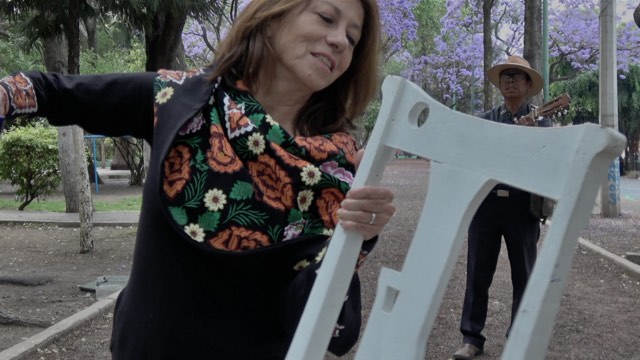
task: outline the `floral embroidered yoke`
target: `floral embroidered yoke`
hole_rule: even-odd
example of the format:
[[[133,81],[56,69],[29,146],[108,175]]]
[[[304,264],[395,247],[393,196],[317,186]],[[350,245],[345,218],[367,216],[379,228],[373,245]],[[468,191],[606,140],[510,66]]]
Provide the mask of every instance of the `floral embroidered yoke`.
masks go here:
[[[310,137],[292,137],[271,117],[248,91],[241,80],[231,84],[223,79],[218,79],[208,103],[182,127],[164,161],[163,192],[169,207],[169,212],[177,225],[193,240],[216,249],[231,251],[249,250],[276,244],[305,235],[320,234],[331,235],[337,223],[337,210],[353,182],[356,147],[353,138],[344,132]],[[156,109],[171,103],[175,87],[179,86],[190,73],[162,71],[156,81]]]

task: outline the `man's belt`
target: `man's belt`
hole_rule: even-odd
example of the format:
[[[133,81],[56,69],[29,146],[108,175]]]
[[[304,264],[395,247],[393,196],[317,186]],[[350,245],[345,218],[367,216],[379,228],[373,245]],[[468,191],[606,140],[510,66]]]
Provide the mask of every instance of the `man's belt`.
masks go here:
[[[514,188],[495,188],[491,190],[491,194],[492,194],[498,197],[506,198],[511,197],[525,193],[523,190],[521,190]]]

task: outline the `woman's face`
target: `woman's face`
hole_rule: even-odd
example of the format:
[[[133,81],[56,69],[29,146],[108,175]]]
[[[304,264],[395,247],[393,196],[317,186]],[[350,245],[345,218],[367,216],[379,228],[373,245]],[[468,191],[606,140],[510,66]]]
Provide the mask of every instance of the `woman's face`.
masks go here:
[[[269,30],[268,36],[274,48],[276,57],[273,72],[273,80],[278,81],[287,81],[308,88],[312,93],[326,88],[342,75],[348,68],[351,62],[354,50],[361,36],[362,27],[364,20],[364,11],[360,0],[310,0],[307,4],[295,9],[273,25]]]

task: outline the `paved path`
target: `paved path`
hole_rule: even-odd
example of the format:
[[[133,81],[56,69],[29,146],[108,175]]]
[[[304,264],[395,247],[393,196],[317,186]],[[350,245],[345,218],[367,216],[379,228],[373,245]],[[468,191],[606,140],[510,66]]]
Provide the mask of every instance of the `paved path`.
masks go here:
[[[75,315],[47,329],[41,333],[0,353],[0,360],[15,360],[22,359],[37,348],[49,343],[86,323],[102,312],[107,311],[113,306],[116,294],[100,301],[90,308]],[[74,213],[39,212],[35,211],[6,211],[0,210],[0,224],[5,223],[53,223],[62,226],[79,226],[79,215]],[[136,226],[139,218],[139,211],[119,211],[117,212],[95,212],[93,216],[94,226]],[[635,264],[596,245],[585,239],[579,239],[580,244],[597,254],[615,263],[640,276],[640,265]]]
[[[0,224],[5,223],[30,223],[43,224],[48,223],[71,227],[79,225],[79,213],[73,213],[48,212],[40,211],[20,211],[0,210]],[[138,224],[139,211],[100,211],[93,214],[93,226],[134,226]]]

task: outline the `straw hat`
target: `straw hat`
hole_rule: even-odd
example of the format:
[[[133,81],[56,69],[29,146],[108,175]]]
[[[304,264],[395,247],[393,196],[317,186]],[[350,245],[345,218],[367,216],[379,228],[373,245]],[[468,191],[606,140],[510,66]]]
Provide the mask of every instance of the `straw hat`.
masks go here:
[[[531,68],[529,62],[520,56],[513,55],[508,57],[505,63],[495,65],[488,70],[487,75],[489,81],[499,88],[499,79],[502,71],[508,69],[516,69],[521,70],[528,74],[531,79],[532,83],[531,87],[528,93],[528,96],[533,96],[539,93],[543,87],[543,80],[541,75],[535,70]]]

